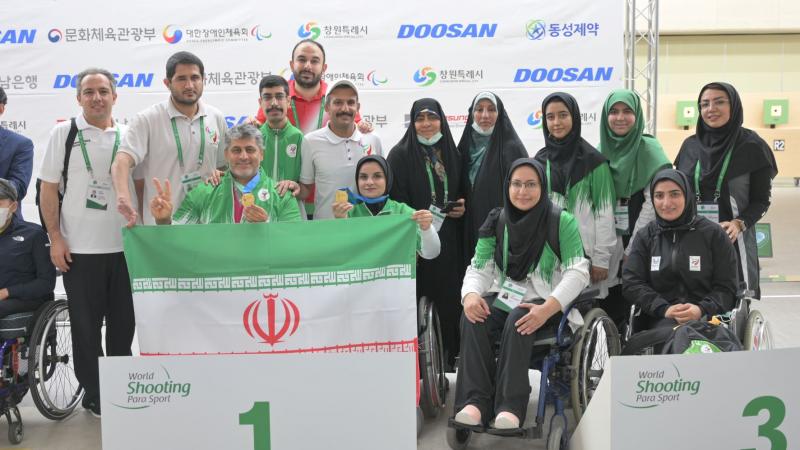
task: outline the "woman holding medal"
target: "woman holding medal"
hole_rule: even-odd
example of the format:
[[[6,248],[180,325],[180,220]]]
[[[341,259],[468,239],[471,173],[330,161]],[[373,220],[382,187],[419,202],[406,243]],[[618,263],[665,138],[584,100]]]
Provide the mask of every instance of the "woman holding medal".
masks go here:
[[[356,179],[357,193],[351,193],[352,199],[348,198],[348,191],[340,190],[336,192],[337,197],[332,206],[335,218],[362,217],[368,217],[397,214],[410,216],[418,225],[417,253],[424,259],[432,259],[438,257],[440,250],[440,243],[438,234],[432,225],[433,217],[430,211],[424,210],[415,211],[407,205],[393,200],[389,197],[392,183],[392,173],[389,168],[387,161],[380,155],[368,155],[360,159],[356,167]]]
[[[623,253],[629,254],[631,238],[643,227],[655,218],[655,214],[650,196],[649,187],[653,176],[662,169],[671,168],[671,164],[659,142],[651,135],[643,134],[645,123],[639,96],[633,90],[619,89],[610,93],[606,100],[601,114],[599,151],[608,159],[616,196],[614,211],[617,242],[612,259],[619,262]],[[627,319],[629,312],[629,303],[623,298],[619,282],[621,275],[618,264],[610,269],[609,277],[611,280],[608,297],[601,302],[601,306],[618,325]]]
[[[777,174],[776,161],[767,143],[753,131],[743,127],[743,110],[740,98],[735,88],[728,83],[712,82],[703,87],[698,98],[701,119],[696,124],[696,134],[684,140],[675,162],[675,167],[687,175],[692,182],[698,205],[698,213],[721,225],[735,247],[738,259],[739,276],[756,298],[760,298],[759,274],[760,270],[757,251],[755,225],[766,213],[770,205],[771,181]]]
[[[395,201],[404,203],[416,210],[429,210],[433,216],[433,226],[437,230],[441,244],[441,251],[438,257],[430,260],[419,260],[417,273],[417,297],[425,296],[435,304],[439,314],[445,351],[445,364],[448,370],[453,366],[458,349],[458,323],[461,313],[460,296],[458,291],[463,275],[462,242],[462,217],[464,213],[464,200],[461,191],[461,160],[440,104],[434,99],[426,98],[413,102],[410,117],[411,123],[404,137],[392,149],[388,156],[388,162],[394,176],[389,196]]]
[[[589,283],[589,262],[585,257],[577,221],[571,214],[555,206],[544,191],[547,181],[545,168],[534,159],[525,158],[514,161],[505,179],[503,208],[492,209],[480,230],[475,254],[465,275],[462,290],[464,312],[461,322],[461,349],[455,399],[455,422],[472,426],[486,424],[495,416],[494,429],[518,429],[524,422],[530,391],[528,373],[535,332],[544,326],[557,325],[563,312]],[[571,328],[576,329],[582,321],[578,312],[573,309],[568,317]],[[501,342],[498,359],[495,363],[495,344]]]

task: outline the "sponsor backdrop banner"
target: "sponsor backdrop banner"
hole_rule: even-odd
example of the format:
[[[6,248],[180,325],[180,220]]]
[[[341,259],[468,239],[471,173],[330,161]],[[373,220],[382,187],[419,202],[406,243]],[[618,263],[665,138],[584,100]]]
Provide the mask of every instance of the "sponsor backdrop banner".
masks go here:
[[[800,421],[800,394],[795,377],[787,376],[800,370],[800,348],[755,352],[737,352],[691,355],[673,355],[614,357],[600,384],[610,384],[610,402],[608,388],[601,386],[591,404],[572,439],[573,447],[579,449],[612,449],[616,450],[712,448],[717,449],[765,449],[782,450],[798,448],[800,435],[797,425]],[[593,434],[597,439],[604,434],[596,427],[608,426],[610,416],[610,442],[589,439]]]
[[[610,90],[623,85],[623,9],[622,0],[560,2],[512,0],[497,4],[488,2],[461,7],[418,0],[362,7],[340,0],[314,4],[313,8],[271,8],[253,0],[222,4],[202,3],[190,7],[153,0],[143,0],[121,13],[112,12],[107,1],[83,0],[77,3],[30,0],[21,8],[9,9],[0,22],[0,47],[3,57],[0,80],[10,99],[1,124],[33,138],[37,153],[33,174],[37,173],[50,130],[58,122],[80,113],[75,98],[74,75],[91,65],[106,68],[117,75],[119,86],[115,117],[126,123],[140,110],[169,96],[163,82],[167,57],[182,49],[196,53],[205,63],[206,80],[204,100],[225,112],[229,125],[237,124],[257,111],[258,81],[266,73],[291,77],[288,65],[295,42],[306,37],[325,45],[328,66],[326,82],[347,78],[360,87],[361,115],[373,123],[387,150],[404,134],[412,101],[429,96],[440,100],[458,140],[472,99],[480,90],[493,90],[503,99],[513,123],[531,155],[543,146],[541,102],[548,93],[561,89],[575,95],[581,106],[584,138],[597,145],[601,103]]]
[[[416,223],[402,215],[337,221],[276,223],[266,227],[255,224],[154,227],[135,227],[124,232],[125,253],[131,278],[141,355],[223,353],[232,354],[315,352],[382,351],[414,352],[416,342],[415,252]]]
[[[102,447],[113,450],[170,449],[217,450],[226,449],[249,450],[362,449],[411,450],[416,448],[414,409],[414,387],[407,375],[415,369],[413,358],[406,358],[407,353],[351,353],[336,355],[269,355],[182,357],[113,357],[100,359],[102,402]]]

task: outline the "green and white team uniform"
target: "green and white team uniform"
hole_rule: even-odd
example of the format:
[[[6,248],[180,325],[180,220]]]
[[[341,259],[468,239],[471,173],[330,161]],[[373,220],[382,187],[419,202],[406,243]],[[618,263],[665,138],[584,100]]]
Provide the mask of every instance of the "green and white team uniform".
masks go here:
[[[420,256],[426,259],[432,259],[439,255],[441,245],[439,239],[438,234],[432,225],[428,229],[424,231],[417,227],[417,240],[416,249]],[[377,216],[390,215],[404,215],[410,218],[415,211],[414,209],[404,203],[387,199],[383,207]],[[364,203],[357,203],[348,213],[348,218],[369,217],[376,216],[367,207]]]
[[[301,151],[303,136],[302,132],[287,121],[285,127],[279,130],[273,130],[266,122],[260,129],[264,139],[264,157],[260,167],[276,182],[287,180],[299,182],[301,167]]]
[[[560,254],[559,256],[546,241],[537,265],[532,265],[524,282],[525,292],[522,301],[552,297],[560,302],[562,313],[589,283],[589,261],[585,258],[578,225],[575,217],[563,210],[560,215],[558,239]],[[494,258],[496,247],[498,245],[496,236],[479,237],[474,256],[465,274],[461,292],[462,300],[470,292],[480,293],[484,297],[489,293],[496,293],[501,291],[501,272],[498,268]],[[568,317],[571,328],[575,329],[584,323],[580,313],[573,309]]]
[[[234,180],[229,171],[221,179],[217,187],[210,184],[201,184],[187,194],[177,211],[173,215],[172,222],[178,224],[236,223],[234,219],[235,208],[234,201],[240,203],[245,187]],[[254,204],[264,209],[268,215],[268,222],[282,222],[299,221],[301,217],[296,200],[288,191],[283,197],[279,196],[275,188],[275,182],[260,169],[260,179],[250,191],[254,197]],[[245,221],[243,215],[241,221]]]

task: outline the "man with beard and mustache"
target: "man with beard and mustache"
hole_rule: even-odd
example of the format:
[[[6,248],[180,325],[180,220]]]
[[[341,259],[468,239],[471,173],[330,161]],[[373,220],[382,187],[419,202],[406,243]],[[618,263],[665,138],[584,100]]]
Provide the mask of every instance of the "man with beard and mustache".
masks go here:
[[[334,218],[332,207],[336,190],[348,187],[355,191],[355,174],[356,164],[364,155],[382,155],[382,147],[379,137],[373,133],[363,134],[356,125],[355,120],[359,112],[358,92],[354,84],[346,80],[342,80],[335,83],[330,89],[325,101],[325,112],[329,115],[330,119],[326,127],[307,134],[302,142],[302,167],[300,177],[301,188],[298,196],[302,199],[307,198],[313,188],[317,188],[314,202],[315,210],[315,219],[327,219]]]
[[[274,181],[265,173],[261,166],[264,152],[262,146],[263,138],[259,130],[250,124],[241,124],[230,129],[224,138],[225,144],[224,156],[229,169],[220,179],[219,185],[202,184],[188,194],[181,203],[174,215],[170,179],[161,182],[155,177],[152,181],[157,194],[150,202],[150,211],[157,225],[165,225],[173,223],[183,224],[284,222],[301,220],[297,203],[291,195],[280,195],[276,190]]]
[[[286,113],[289,122],[304,134],[320,129],[328,122],[329,118],[323,106],[326,102],[327,84],[323,79],[327,67],[325,49],[320,43],[310,39],[305,39],[298,42],[292,50],[292,58],[289,63],[293,77],[288,82],[289,90],[288,107]],[[361,121],[361,115],[357,113],[355,119],[361,133],[369,133],[374,129],[368,121]],[[314,191],[312,190],[306,200],[306,209],[311,217],[314,211]],[[264,124],[268,119],[262,107],[255,118],[259,125]]]
[[[301,149],[303,136],[302,132],[290,123],[287,117],[287,108],[289,100],[289,86],[284,78],[276,75],[269,75],[262,78],[259,85],[259,103],[268,120],[259,128],[264,138],[264,157],[260,167],[277,183],[276,188],[279,194],[283,195],[287,190],[292,192],[293,197],[300,193],[299,179],[301,167]],[[302,216],[303,209],[301,200],[300,205]]]
[[[173,204],[180,204],[185,195],[215,173],[219,163],[225,164],[220,155],[220,140],[227,127],[224,116],[219,110],[200,101],[204,85],[204,65],[198,57],[191,53],[183,51],[174,54],[167,60],[164,84],[170,91],[170,99],[152,106],[137,114],[130,125],[112,167],[113,181],[117,196],[118,211],[126,218],[128,227],[135,225],[140,213],[145,226],[156,223],[148,208],[142,208],[142,204],[149,204],[157,194],[148,183],[143,183],[143,193],[139,198],[144,200],[136,209],[132,203],[127,183],[132,168],[136,168],[135,176],[136,180],[168,179],[175,188],[171,192]]]

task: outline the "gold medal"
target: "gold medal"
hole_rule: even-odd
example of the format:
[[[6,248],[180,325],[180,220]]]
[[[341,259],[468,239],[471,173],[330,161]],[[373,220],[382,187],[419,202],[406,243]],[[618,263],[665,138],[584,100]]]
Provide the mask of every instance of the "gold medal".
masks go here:
[[[245,207],[253,206],[255,203],[255,198],[253,194],[251,193],[247,193],[242,195],[241,200],[241,204]]]
[[[346,191],[342,190],[337,190],[335,194],[335,202],[338,203],[343,203],[348,201],[348,195]]]

